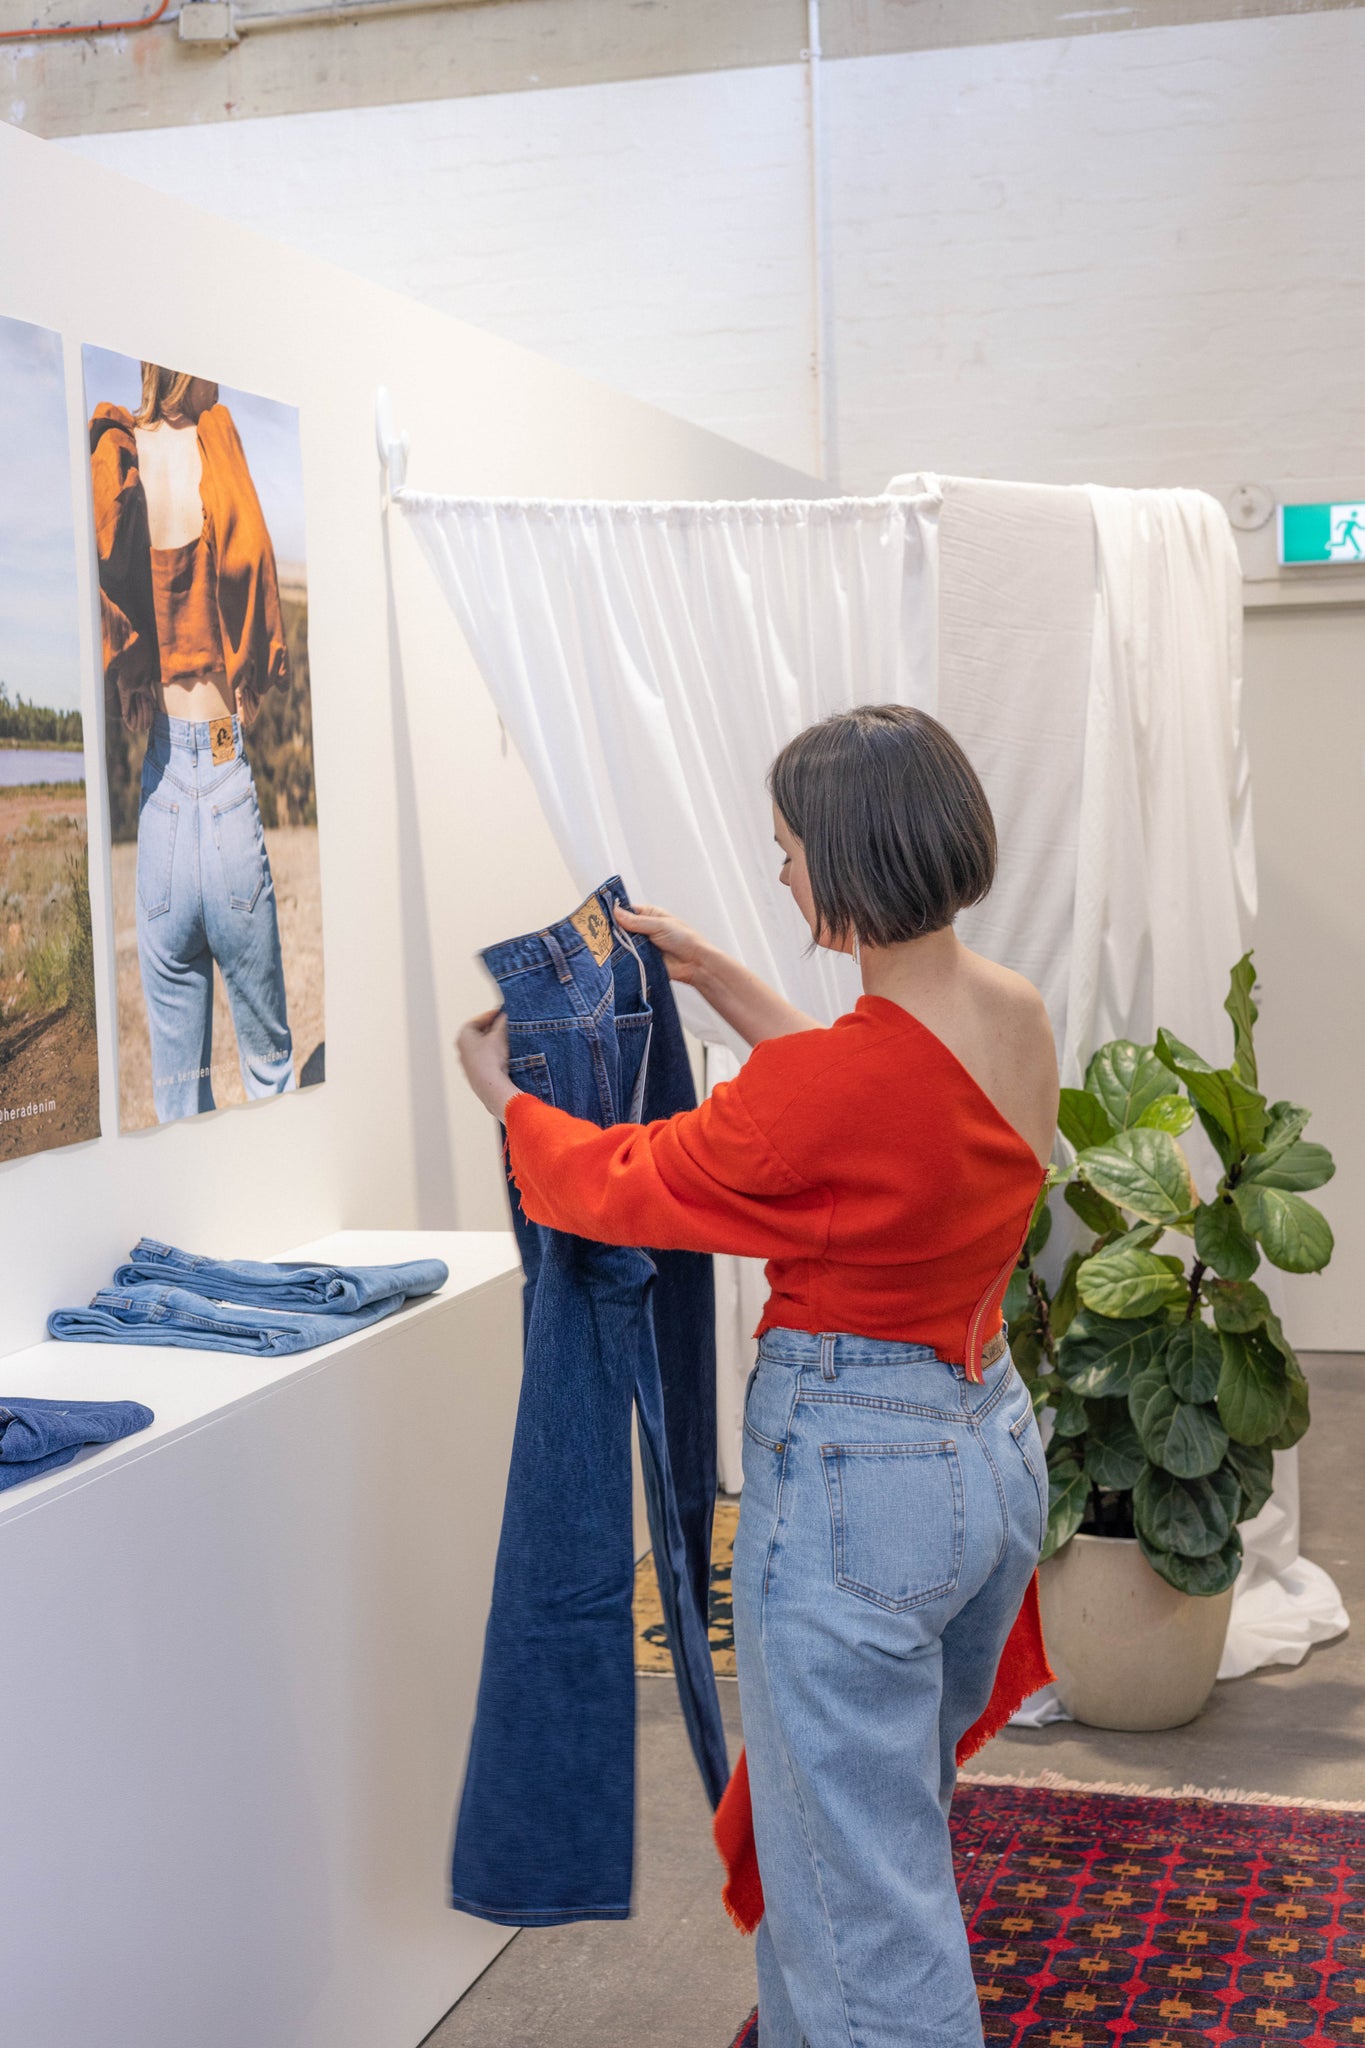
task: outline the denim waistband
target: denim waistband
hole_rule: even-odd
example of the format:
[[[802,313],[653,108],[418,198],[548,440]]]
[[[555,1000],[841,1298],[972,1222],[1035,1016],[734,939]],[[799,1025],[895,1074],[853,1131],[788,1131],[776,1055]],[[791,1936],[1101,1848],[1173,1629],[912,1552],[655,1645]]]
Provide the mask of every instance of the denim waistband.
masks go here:
[[[931,1346],[921,1343],[879,1339],[848,1333],[816,1333],[775,1326],[765,1331],[759,1339],[759,1356],[780,1363],[805,1366],[823,1364],[904,1366],[921,1364],[939,1366],[960,1373],[963,1369],[943,1361]]]
[[[586,940],[570,916],[539,930],[500,942],[482,950],[480,957],[494,979],[500,982],[522,972],[555,966],[554,958],[545,940],[548,933],[566,959],[589,950]],[[612,952],[635,949],[626,947],[622,935],[617,932],[613,914],[616,904],[629,905],[629,898],[620,875],[609,878],[583,900],[586,906],[595,898],[602,908],[612,934]]]
[[[160,743],[162,747],[190,754],[203,753],[212,755],[212,728],[223,723],[223,719],[194,721],[183,719],[158,711],[154,716],[148,744]],[[231,720],[234,750],[238,755],[243,752],[242,727],[234,715]]]

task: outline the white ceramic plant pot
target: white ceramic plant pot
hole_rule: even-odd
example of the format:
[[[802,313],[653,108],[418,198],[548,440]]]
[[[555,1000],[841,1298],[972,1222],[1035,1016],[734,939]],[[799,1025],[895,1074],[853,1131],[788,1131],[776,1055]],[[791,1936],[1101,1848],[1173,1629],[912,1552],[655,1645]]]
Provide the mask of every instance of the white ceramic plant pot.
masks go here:
[[[1135,1539],[1078,1534],[1040,1568],[1040,1595],[1044,1637],[1062,1703],[1077,1722],[1112,1730],[1149,1731],[1179,1726],[1193,1719],[1206,1703],[1214,1685],[1228,1627],[1234,1588],[1208,1598],[1176,1591],[1147,1564]]]

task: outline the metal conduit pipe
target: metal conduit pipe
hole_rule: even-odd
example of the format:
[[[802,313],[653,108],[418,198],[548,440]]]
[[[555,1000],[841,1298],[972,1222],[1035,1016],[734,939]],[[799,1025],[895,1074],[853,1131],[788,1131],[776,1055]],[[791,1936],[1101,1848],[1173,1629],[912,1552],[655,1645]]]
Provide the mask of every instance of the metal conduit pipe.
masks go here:
[[[332,4],[237,15],[234,8],[229,15],[230,27],[221,40],[230,43],[256,31],[313,25],[351,23],[368,17],[423,13],[492,3],[492,0],[339,0],[339,4]],[[79,37],[140,31],[166,20],[168,26],[180,19],[181,8],[171,9],[171,0],[161,0],[152,12],[138,19],[78,23],[0,31],[0,42]],[[217,36],[206,36],[204,40],[220,40]]]
[[[0,31],[0,41],[45,39],[140,31],[149,28],[166,16],[171,0],[160,0],[154,11],[142,17],[130,20],[37,27]]]

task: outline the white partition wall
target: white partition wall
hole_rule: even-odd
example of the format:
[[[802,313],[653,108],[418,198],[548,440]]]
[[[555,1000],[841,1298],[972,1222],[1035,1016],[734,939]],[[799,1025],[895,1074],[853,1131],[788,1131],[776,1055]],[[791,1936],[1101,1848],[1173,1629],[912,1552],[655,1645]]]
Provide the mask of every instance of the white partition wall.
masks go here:
[[[93,1143],[0,1166],[0,1356],[37,1339],[51,1307],[86,1298],[143,1232],[221,1256],[250,1256],[345,1225],[502,1227],[507,1217],[496,1147],[484,1112],[455,1081],[451,1041],[460,1020],[490,999],[475,949],[566,912],[576,899],[519,762],[505,744],[484,687],[408,532],[382,523],[372,410],[376,385],[389,386],[399,424],[413,434],[412,481],[481,492],[659,497],[819,494],[808,479],[407,300],[199,210],[0,125],[0,312],[61,331],[66,343],[73,485],[82,534],[89,486],[78,353],[82,341],[192,369],[300,407],[308,547],[311,661],[327,989],[327,1082],[319,1089],[128,1138],[116,1137],[112,949],[104,939],[109,870],[92,861],[105,1136]],[[89,561],[81,549],[83,705],[98,750],[97,623]],[[102,809],[91,786],[91,843],[102,844]]]
[[[265,1362],[236,1355],[46,1343],[9,1359],[7,1393],[97,1397],[115,1385],[156,1410],[155,1427],[0,1496],[0,1565],[5,1635],[0,1684],[0,1750],[8,1759],[0,1843],[0,2041],[19,2048],[413,2048],[512,1935],[447,1907],[449,1849],[473,1710],[520,1376],[520,1270],[511,1233],[343,1233],[306,1254],[346,1262],[443,1256],[452,1270],[445,1292],[319,1352]]]

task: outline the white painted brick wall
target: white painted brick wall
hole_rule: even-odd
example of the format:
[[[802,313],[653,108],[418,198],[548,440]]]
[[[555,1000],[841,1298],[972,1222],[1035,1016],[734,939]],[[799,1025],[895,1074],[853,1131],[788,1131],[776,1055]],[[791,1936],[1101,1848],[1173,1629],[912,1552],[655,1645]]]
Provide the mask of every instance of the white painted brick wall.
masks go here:
[[[1365,458],[1365,12],[1348,11],[840,62],[826,68],[842,480],[853,489],[877,487],[898,466],[1054,482],[1172,483],[1332,474]]]
[[[815,461],[812,385],[813,324],[805,76],[799,67],[591,86],[77,138],[66,145],[160,189],[195,195],[206,205],[612,384],[806,469]]]

